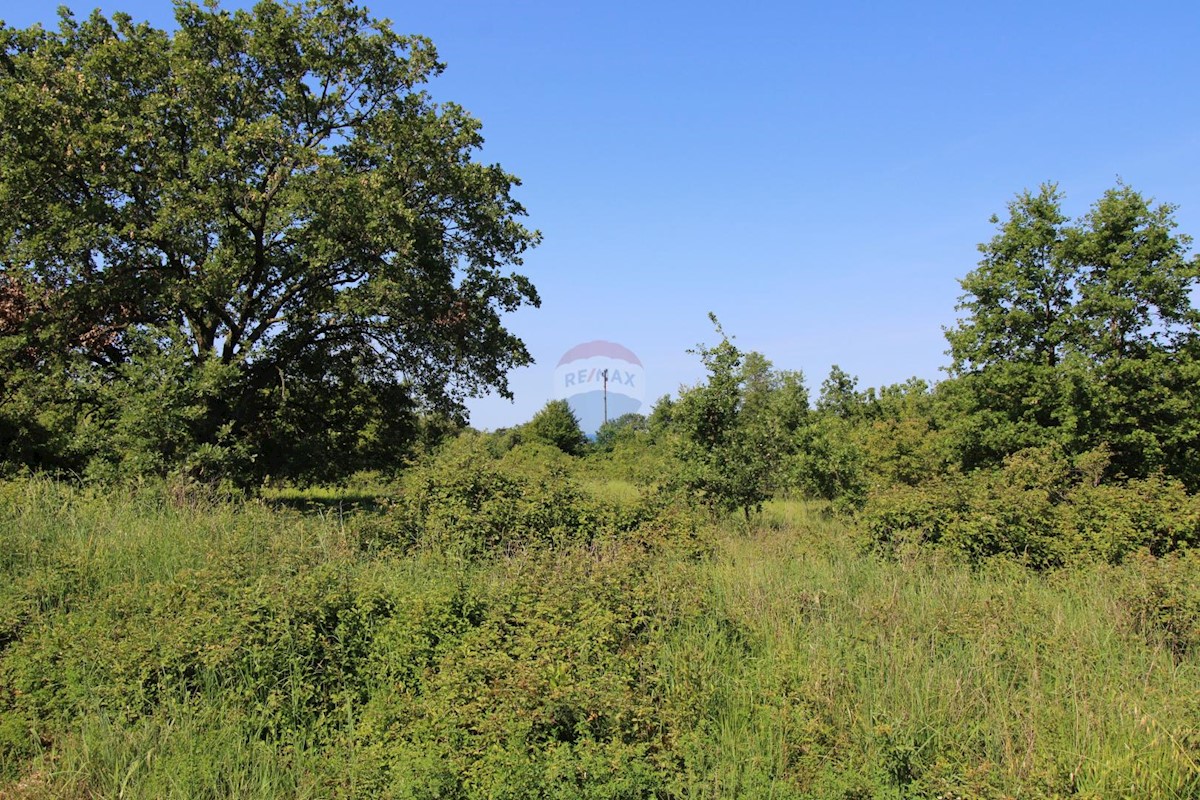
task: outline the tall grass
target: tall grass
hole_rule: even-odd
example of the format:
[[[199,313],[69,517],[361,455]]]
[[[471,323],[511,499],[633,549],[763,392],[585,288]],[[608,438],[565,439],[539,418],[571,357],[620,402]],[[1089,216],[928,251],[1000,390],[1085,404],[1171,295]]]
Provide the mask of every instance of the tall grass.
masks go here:
[[[721,615],[672,639],[670,668],[703,676],[689,682],[710,687],[708,717],[716,745],[702,794],[717,797],[751,792],[784,797],[798,787],[819,796],[1091,796],[1194,797],[1200,794],[1198,691],[1200,664],[1194,655],[1179,660],[1162,644],[1135,631],[1124,591],[1129,576],[1119,569],[1097,567],[1045,576],[1002,561],[975,569],[933,557],[885,563],[852,547],[853,535],[797,504],[767,510],[767,521],[786,520],[753,536],[725,536],[716,559],[697,572]]]
[[[1146,602],[1161,566],[1149,560],[1039,574],[1002,560],[973,566],[925,553],[884,561],[860,548],[857,533],[813,505],[773,501],[749,530],[735,521],[703,530],[704,550],[610,540],[473,561],[372,551],[356,540],[360,520],[374,511],[302,513],[257,502],[181,498],[157,488],[101,494],[40,480],[0,483],[0,797],[554,797],[805,798],[1200,797],[1200,655],[1150,624],[1173,600]],[[639,502],[638,487],[613,481],[587,485],[589,495],[610,504]],[[1173,585],[1195,583],[1190,562],[1171,566]]]

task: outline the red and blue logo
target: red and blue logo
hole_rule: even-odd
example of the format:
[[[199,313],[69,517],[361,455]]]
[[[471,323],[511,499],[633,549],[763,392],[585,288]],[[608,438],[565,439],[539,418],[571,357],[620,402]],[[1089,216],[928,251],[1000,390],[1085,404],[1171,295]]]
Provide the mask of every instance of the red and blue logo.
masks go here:
[[[613,420],[627,413],[640,413],[645,399],[644,388],[645,371],[642,362],[632,351],[620,344],[601,340],[597,340],[573,346],[560,359],[554,373],[555,398],[567,400],[578,419],[585,433],[594,434],[606,419]]]

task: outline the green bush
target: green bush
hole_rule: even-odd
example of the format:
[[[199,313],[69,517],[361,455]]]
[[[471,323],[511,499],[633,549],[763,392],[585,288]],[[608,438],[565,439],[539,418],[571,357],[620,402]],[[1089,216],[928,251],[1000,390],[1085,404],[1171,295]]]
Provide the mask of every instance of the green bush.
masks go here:
[[[407,665],[408,631],[385,628],[376,639],[376,651],[391,664],[375,671],[381,686],[364,708],[349,744],[358,755],[359,777],[369,793],[400,797],[633,798],[660,796],[667,779],[665,757],[676,730],[664,707],[655,661],[662,627],[675,625],[680,615],[696,613],[685,586],[653,578],[647,571],[651,564],[636,549],[616,547],[597,555],[584,551],[533,554],[498,566],[481,585],[473,625],[438,643],[433,668],[415,673]]]
[[[631,496],[603,496],[589,490],[574,476],[578,462],[556,448],[536,443],[520,444],[496,458],[484,436],[463,434],[432,457],[409,470],[399,481],[397,492],[383,515],[362,515],[352,523],[362,548],[373,551],[422,549],[472,558],[539,547],[584,544],[631,532],[669,510],[669,503],[653,493],[633,492]],[[692,536],[695,527],[682,529],[685,536]]]
[[[794,452],[788,460],[789,485],[798,488],[805,496],[836,502],[840,508],[853,508],[862,504],[868,485],[865,453],[854,439],[851,422],[829,413],[814,417],[810,423],[797,429],[794,436]]]
[[[1037,568],[1060,566],[1078,561],[1118,563],[1131,553],[1143,549],[1158,556],[1200,543],[1200,498],[1189,495],[1178,480],[1158,476],[1116,484],[1099,484],[1095,474],[1096,453],[1069,460],[1057,447],[1030,449],[1009,457],[1000,469],[942,476],[915,486],[895,485],[872,493],[858,520],[873,547],[889,553],[913,545],[943,546],[974,561],[997,555],[1013,556]]]
[[[285,779],[289,763],[309,765],[310,796],[574,797],[625,798],[658,796],[669,778],[667,751],[678,725],[664,716],[655,659],[663,628],[696,611],[696,588],[678,575],[655,575],[656,556],[634,541],[540,549],[475,567],[436,559],[368,560],[323,544],[316,563],[284,557],[250,561],[246,548],[271,546],[251,530],[227,552],[211,551],[206,568],[185,567],[159,579],[136,575],[72,585],[87,601],[42,605],[34,601],[48,575],[9,560],[6,574],[23,569],[23,579],[5,584],[5,610],[16,609],[0,657],[0,787],[46,747],[59,752],[72,769],[56,777],[53,794],[171,796],[173,776],[205,796],[269,796],[300,791]],[[554,465],[527,451],[500,467],[514,485]],[[220,507],[197,512],[147,506],[146,520],[187,513],[200,523],[223,513]],[[189,759],[177,736],[205,750]],[[79,570],[96,570],[98,553],[92,551]],[[142,759],[127,793],[129,763]],[[444,468],[475,445],[445,455]],[[313,529],[293,530],[297,548]],[[542,511],[521,511],[517,515],[536,520]],[[243,505],[248,523],[259,508]]]
[[[522,439],[554,447],[569,455],[575,455],[582,451],[587,441],[578,419],[566,400],[551,400],[527,423],[521,428]]]
[[[521,446],[503,459],[493,459],[482,438],[463,436],[454,441],[432,460],[408,472],[401,480],[399,498],[392,513],[406,532],[406,542],[422,547],[474,556],[492,552],[510,552],[528,547],[591,537],[592,533],[587,505],[579,485],[562,472],[561,465],[549,460],[541,465]],[[541,471],[544,477],[533,477]]]
[[[47,482],[0,483],[0,603],[8,639],[0,649],[0,797],[486,798],[953,797],[1196,797],[1200,754],[1200,557],[1186,548],[1156,558],[1143,542],[1118,566],[1094,565],[1039,574],[1003,558],[965,568],[939,548],[894,561],[856,552],[844,523],[796,501],[769,501],[766,527],[715,529],[679,499],[620,481],[579,480],[568,470],[597,535],[470,561],[431,553],[362,552],[353,528],[392,514],[305,514],[244,499],[178,505],[160,490],[105,495]],[[1051,485],[1054,520],[1081,486],[1098,506],[1114,502],[1080,464],[1031,455],[997,475],[961,477],[937,527],[950,542],[985,492],[1011,495],[1010,507]],[[477,470],[535,486],[578,459],[520,447],[504,459],[477,461]],[[1175,484],[1117,487],[1159,497],[1129,517],[1165,541],[1181,541]],[[431,474],[465,466],[478,442],[465,441],[416,468]],[[915,492],[892,510],[924,523],[932,500]]]
[[[1200,651],[1200,552],[1192,549],[1171,554],[1162,558],[1141,554],[1132,559],[1125,577],[1124,601],[1129,610],[1134,629],[1154,643],[1162,642],[1179,659]]]

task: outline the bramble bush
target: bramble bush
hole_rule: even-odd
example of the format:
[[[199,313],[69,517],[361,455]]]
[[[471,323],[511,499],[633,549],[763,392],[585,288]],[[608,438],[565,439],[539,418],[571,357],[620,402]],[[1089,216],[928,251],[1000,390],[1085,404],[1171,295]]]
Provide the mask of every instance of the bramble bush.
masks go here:
[[[897,484],[871,494],[857,521],[873,548],[888,553],[913,546],[934,545],[945,547],[973,561],[1000,555],[1015,557],[1038,569],[1089,561],[1118,563],[1140,549],[1159,556],[1200,543],[1200,498],[1189,494],[1179,480],[1159,475],[1117,483],[1100,483],[1099,474],[1104,468],[1104,451],[1087,453],[1072,460],[1054,445],[1029,449],[1008,457],[1000,469],[979,469],[967,474],[948,473],[916,486]]]
[[[103,570],[105,553],[78,551],[70,535],[45,530],[47,552],[31,553],[32,540],[7,536],[5,543],[30,545],[5,563],[7,608],[23,609],[0,646],[0,786],[17,775],[21,765],[48,747],[83,761],[57,778],[55,793],[120,794],[127,767],[117,767],[131,750],[149,747],[157,756],[143,763],[128,793],[141,797],[168,796],[174,779],[212,781],[205,795],[272,793],[264,783],[252,791],[243,785],[264,769],[282,784],[292,761],[310,763],[311,796],[572,797],[618,798],[659,796],[670,779],[673,739],[694,725],[689,708],[667,709],[656,661],[664,630],[700,613],[699,588],[684,572],[659,574],[660,556],[635,541],[529,549],[510,558],[467,564],[434,556],[366,556],[338,542],[338,521],[305,519],[289,511],[242,503],[246,524],[262,513],[279,527],[248,527],[185,557],[188,566],[162,572]],[[104,501],[70,491],[55,515],[59,526],[72,520],[88,538],[117,518]],[[191,520],[191,536],[224,513],[221,507],[201,511],[153,504],[136,512],[147,524],[134,535],[150,540],[155,521]],[[35,602],[48,575],[33,562],[47,558],[66,566],[74,556],[80,568],[60,571],[74,600],[44,607]],[[189,754],[172,732],[210,743],[211,752]],[[527,452],[529,463],[502,467],[513,472],[553,468]],[[272,549],[288,542],[297,550],[279,557]],[[148,553],[133,547],[126,557],[143,559]]]
[[[515,798],[932,797],[1196,796],[1200,751],[1197,634],[1199,560],[1186,549],[1159,557],[1141,549],[1117,566],[1098,564],[1041,575],[1004,560],[965,568],[933,550],[889,561],[856,551],[845,523],[794,501],[767,503],[768,527],[697,528],[703,553],[672,547],[704,513],[626,484],[578,482],[588,507],[656,508],[637,528],[555,543],[460,559],[433,548],[363,550],[356,525],[374,512],[305,513],[244,498],[180,505],[156,491],[104,494],[42,481],[0,483],[0,581],[7,640],[0,644],[0,795],[28,800],[63,797]],[[520,484],[578,464],[562,454],[520,448],[477,467]],[[1056,462],[1029,458],[1003,478],[1014,493],[1056,474]],[[477,446],[467,441],[415,468],[437,472]],[[1071,464],[1064,485],[1093,487],[1080,464]]]
[[[576,478],[577,461],[553,446],[535,443],[519,444],[497,457],[485,436],[467,433],[448,443],[436,454],[415,465],[401,477],[384,515],[361,515],[351,525],[363,549],[371,551],[402,551],[422,550],[473,558],[534,548],[587,544],[624,535],[643,542],[694,538],[697,523],[685,513],[676,513],[670,497],[658,492],[598,493]],[[667,531],[653,521],[662,514],[679,523]]]
[[[1154,643],[1161,642],[1179,659],[1200,651],[1200,583],[1196,579],[1200,572],[1200,552],[1191,548],[1157,558],[1145,553],[1135,555],[1131,561],[1124,588],[1124,601],[1128,608],[1134,629]],[[1200,745],[1199,733],[1196,745]]]
[[[573,538],[586,532],[586,518],[581,508],[582,490],[566,475],[560,458],[570,458],[546,445],[517,445],[514,456],[495,457],[483,436],[466,433],[446,444],[439,452],[414,466],[399,479],[394,497],[383,516],[366,515],[353,527],[365,549],[433,549],[471,557]],[[558,480],[540,481],[531,476],[529,448],[535,448],[545,459],[539,468]]]

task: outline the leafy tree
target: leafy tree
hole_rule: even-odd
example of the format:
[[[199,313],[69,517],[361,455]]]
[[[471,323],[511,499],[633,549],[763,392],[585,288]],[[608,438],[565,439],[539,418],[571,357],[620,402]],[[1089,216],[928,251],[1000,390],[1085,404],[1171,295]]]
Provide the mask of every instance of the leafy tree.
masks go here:
[[[872,488],[897,484],[915,485],[935,474],[944,473],[949,466],[945,451],[944,436],[935,413],[935,395],[928,383],[915,377],[901,383],[880,387],[877,392],[868,390],[874,395],[869,408],[867,421],[860,426],[857,437]]]
[[[672,425],[677,434],[675,441],[683,468],[680,478],[684,489],[713,510],[726,511],[741,509],[747,520],[770,494],[772,472],[779,462],[782,443],[766,422],[764,415],[755,412],[762,403],[755,399],[755,392],[760,391],[769,363],[757,355],[747,359],[725,334],[715,316],[709,315],[722,342],[712,347],[698,345],[695,350],[708,370],[707,382],[684,391],[672,408]]]
[[[187,436],[161,455],[177,464],[187,451],[238,441],[263,468],[280,445],[333,436],[299,462],[328,459],[374,426],[378,445],[386,449],[412,425],[388,431],[387,414],[416,406],[458,414],[466,397],[492,390],[508,396],[506,372],[531,360],[523,343],[504,328],[500,316],[539,299],[528,279],[511,271],[540,236],[519,223],[525,211],[511,194],[518,179],[498,167],[472,160],[482,141],[479,122],[453,103],[437,104],[420,87],[444,68],[427,38],[400,35],[347,0],[296,4],[271,0],[234,12],[177,0],[174,34],[116,13],[110,20],[97,12],[82,22],[63,10],[58,30],[0,28],[0,348],[14,359],[0,396],[6,450],[22,458],[43,445],[67,455],[34,428],[16,429],[12,408],[50,392],[70,426],[96,415],[104,404],[87,388],[123,382],[146,349],[182,359],[171,379],[188,385]],[[205,389],[214,364],[226,369],[219,395]]]
[[[1079,397],[1066,389],[1063,376],[1079,373],[1080,364],[1070,358],[1078,352],[1077,285],[1081,268],[1073,253],[1077,232],[1062,209],[1063,195],[1055,184],[1044,184],[1036,194],[1025,190],[1008,205],[1009,219],[991,218],[999,232],[979,248],[983,259],[961,282],[964,294],[957,309],[967,314],[954,329],[945,331],[952,359],[951,373],[960,378],[941,393],[950,405],[951,427],[956,428],[965,467],[996,463],[1010,453],[1071,437],[1069,422]]]
[[[1195,487],[1200,478],[1189,454],[1200,444],[1200,396],[1195,381],[1200,317],[1191,300],[1200,275],[1200,263],[1186,257],[1191,238],[1174,233],[1173,206],[1157,205],[1123,184],[1107,192],[1084,217],[1071,223],[1061,209],[1061,195],[1056,186],[1046,184],[1037,194],[1023,193],[1009,207],[1010,215],[991,242],[981,246],[984,258],[962,282],[965,293],[959,308],[967,314],[948,334],[954,379],[942,392],[965,467],[993,464],[1022,449],[1057,444],[1075,455],[1104,446],[1112,452],[1109,474],[1135,477],[1166,468]]]
[[[649,427],[647,419],[644,415],[636,413],[627,413],[615,419],[607,421],[601,425],[597,432],[593,444],[598,451],[611,451],[618,442],[633,439],[640,434],[649,436]]]
[[[807,496],[836,502],[842,507],[853,507],[864,498],[868,486],[864,453],[856,440],[854,428],[851,422],[835,414],[819,414],[809,424],[797,431],[794,442],[794,454],[789,461],[789,481]]]
[[[647,425],[652,436],[656,441],[666,437],[672,426],[673,422],[675,402],[669,394],[660,397],[651,408],[651,412],[647,418]]]
[[[958,307],[968,317],[947,334],[955,371],[1016,362],[1055,368],[1071,339],[1075,289],[1078,267],[1069,251],[1067,219],[1061,208],[1062,194],[1055,184],[1044,184],[1036,195],[1026,190],[1008,205],[1009,217],[1004,223],[995,215],[990,220],[1000,228],[991,241],[978,247],[983,256],[978,266],[960,282],[965,293]]]
[[[809,397],[803,373],[799,371],[775,370],[771,361],[761,354],[753,351],[745,354],[741,371],[744,390],[743,412],[746,416],[759,418],[762,424],[772,427],[779,436],[787,437],[807,420],[809,413]]]
[[[863,394],[857,391],[858,379],[842,370],[839,366],[833,365],[827,378],[823,381],[817,403],[817,410],[845,419],[851,419],[859,416],[863,413],[867,399]]]
[[[549,401],[522,429],[522,441],[538,442],[555,447],[567,454],[574,455],[579,453],[587,442],[586,437],[582,430],[578,419],[565,399]]]
[[[1200,263],[1185,257],[1192,238],[1175,233],[1174,206],[1163,204],[1157,206],[1129,187],[1122,184],[1107,191],[1082,220],[1080,228],[1072,233],[1072,251],[1081,269],[1076,285],[1080,348],[1097,361],[1142,356],[1152,351],[1173,351],[1195,340],[1200,329],[1200,312],[1192,305],[1192,292],[1200,279]]]
[[[523,426],[518,426],[511,428],[499,428],[486,434],[486,440],[489,451],[497,458],[520,445],[523,439]]]

